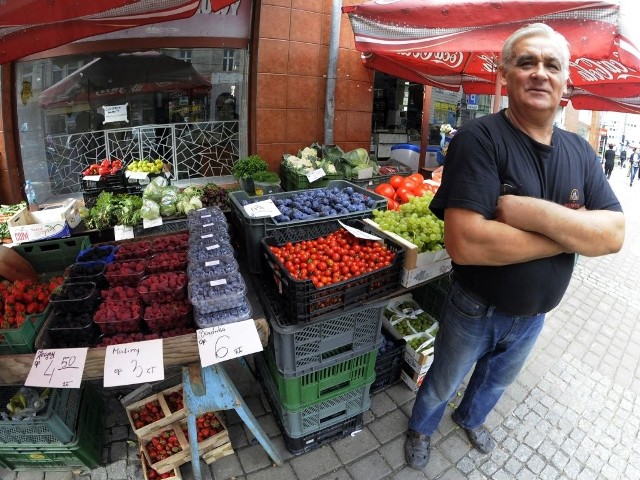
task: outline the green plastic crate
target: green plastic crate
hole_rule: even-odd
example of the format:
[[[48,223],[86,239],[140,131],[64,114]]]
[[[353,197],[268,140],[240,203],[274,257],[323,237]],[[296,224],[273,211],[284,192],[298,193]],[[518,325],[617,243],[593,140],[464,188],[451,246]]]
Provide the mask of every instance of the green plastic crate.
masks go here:
[[[105,416],[105,406],[100,392],[90,383],[86,382],[78,420],[77,433],[73,442],[60,445],[32,445],[6,446],[0,442],[0,464],[5,465],[7,469],[15,471],[37,470],[48,471],[71,471],[79,473],[86,473],[100,465],[104,440]]]
[[[0,329],[0,355],[12,354],[31,353],[35,352],[35,340],[51,309],[51,305],[47,305],[43,313],[28,315],[23,323],[19,328],[9,329]]]
[[[326,187],[330,181],[341,180],[343,179],[342,175],[338,173],[334,174],[327,174],[321,178],[313,182],[310,182],[306,174],[300,174],[284,167],[281,171],[284,175],[284,187],[286,191],[304,190],[305,189]]]
[[[50,389],[45,410],[31,420],[0,420],[0,448],[38,445],[62,445],[75,440],[77,421],[85,388],[80,389]],[[0,388],[0,409],[4,407],[18,390],[18,386]]]
[[[12,248],[30,263],[38,274],[61,275],[67,267],[74,263],[79,253],[92,245],[88,236],[78,236],[16,245]]]
[[[337,396],[294,411],[289,411],[282,406],[275,384],[269,373],[263,354],[256,354],[254,358],[257,373],[271,407],[280,425],[287,436],[295,438],[306,436],[341,423],[368,410],[371,404],[370,392],[370,384],[349,391]]]
[[[287,410],[298,410],[320,402],[326,401],[345,393],[373,383],[376,375],[375,367],[378,345],[375,345],[373,350],[328,367],[323,368],[297,377],[287,378],[280,374],[275,365],[271,349],[265,349],[264,356],[268,369],[277,391],[280,404]]]

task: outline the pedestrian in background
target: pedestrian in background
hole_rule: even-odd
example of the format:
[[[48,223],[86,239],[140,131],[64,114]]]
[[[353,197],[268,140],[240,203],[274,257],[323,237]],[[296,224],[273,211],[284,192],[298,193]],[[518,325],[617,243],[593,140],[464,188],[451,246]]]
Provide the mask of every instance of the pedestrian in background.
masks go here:
[[[625,147],[622,147],[620,154],[620,164],[621,168],[624,168],[626,163],[627,153],[627,152]]]
[[[634,147],[632,150],[632,153],[629,160],[630,164],[629,166],[630,186],[632,186],[635,177],[637,173],[640,166],[640,153],[637,152],[637,148]]]
[[[615,164],[615,155],[616,155],[613,144],[609,144],[607,149],[604,154],[604,171],[605,175],[609,180]]]
[[[434,214],[444,220],[445,245],[452,260],[452,285],[441,314],[433,361],[417,394],[409,424],[404,454],[409,467],[422,470],[429,461],[431,436],[460,384],[475,365],[464,395],[452,418],[465,432],[472,445],[482,453],[489,453],[496,444],[483,423],[509,384],[514,381],[526,360],[543,326],[546,312],[558,305],[568,287],[577,254],[593,257],[616,252],[622,247],[625,223],[620,204],[603,174],[595,152],[587,142],[577,135],[554,126],[556,111],[567,85],[569,70],[569,47],[566,39],[545,24],[537,23],[518,30],[505,41],[501,55],[500,80],[508,94],[508,109],[471,120],[460,128],[450,144],[441,185],[430,206]]]

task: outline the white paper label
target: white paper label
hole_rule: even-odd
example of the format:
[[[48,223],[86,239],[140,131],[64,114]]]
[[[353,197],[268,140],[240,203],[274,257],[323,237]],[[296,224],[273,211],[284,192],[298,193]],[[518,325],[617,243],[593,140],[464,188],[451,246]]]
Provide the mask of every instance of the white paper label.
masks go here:
[[[159,226],[163,225],[163,221],[162,217],[158,217],[158,218],[150,220],[146,219],[143,219],[143,228],[145,229]]]
[[[211,234],[207,234],[201,235],[201,239],[203,239],[212,238],[214,235],[210,233]]]
[[[125,177],[130,179],[137,180],[141,180],[148,179],[148,172],[132,171],[127,170],[126,172],[125,170]]]
[[[312,183],[327,175],[326,174],[325,171],[321,168],[320,168],[306,174],[306,176],[309,182]]]
[[[159,381],[164,379],[163,349],[163,339],[155,339],[146,341],[114,345],[106,347],[104,366],[104,387],[108,387],[141,383]]]
[[[89,175],[83,177],[83,180],[88,181],[96,181],[94,182],[100,181],[101,177],[100,175]]]
[[[116,241],[121,240],[134,238],[134,232],[133,227],[129,226],[120,225],[116,225],[114,228],[114,238]]]
[[[200,218],[209,218],[213,215],[209,214],[205,214],[200,216],[202,217]]]
[[[214,223],[205,223],[207,224],[203,224],[202,227],[204,228],[208,227],[213,226],[216,224]]]
[[[251,217],[257,218],[262,217],[275,217],[281,215],[281,213],[271,199],[266,200],[257,202],[244,206],[245,212]]]
[[[127,110],[128,102],[122,105],[102,106],[104,114],[104,118],[103,123],[107,123],[124,121],[128,123],[128,119]]]
[[[220,248],[219,244],[214,244],[216,245],[210,245],[205,247],[206,250],[209,251],[215,249]]]
[[[220,260],[213,260],[211,261],[206,261],[205,263],[205,267],[216,266],[220,264]]]
[[[25,381],[25,386],[60,388],[80,388],[87,354],[88,348],[70,348],[68,349],[46,349],[38,350],[35,354],[31,369]]]
[[[362,239],[368,240],[381,241],[381,238],[363,231],[346,225],[341,221],[338,223],[349,232],[356,237]]]
[[[212,287],[226,284],[227,282],[227,280],[223,278],[224,279],[213,280],[209,282],[210,286]]]
[[[202,367],[204,367],[263,350],[255,323],[252,318],[247,320],[203,329],[196,330],[199,353]]]

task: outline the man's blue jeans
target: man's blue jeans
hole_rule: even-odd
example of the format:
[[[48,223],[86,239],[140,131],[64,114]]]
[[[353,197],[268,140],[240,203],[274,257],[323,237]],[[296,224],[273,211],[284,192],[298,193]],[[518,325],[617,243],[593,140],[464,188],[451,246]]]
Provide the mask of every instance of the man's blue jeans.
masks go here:
[[[434,359],[418,392],[409,423],[410,429],[425,435],[432,435],[439,423],[448,403],[467,374],[476,362],[474,371],[469,381],[463,398],[454,414],[456,421],[465,428],[472,429],[481,425],[500,398],[507,386],[514,381],[528,357],[543,326],[545,313],[523,317],[508,316],[481,304],[464,290],[454,281],[441,315],[440,326],[434,345]]]
[[[638,171],[639,166],[632,166],[630,172],[630,185],[632,185]]]

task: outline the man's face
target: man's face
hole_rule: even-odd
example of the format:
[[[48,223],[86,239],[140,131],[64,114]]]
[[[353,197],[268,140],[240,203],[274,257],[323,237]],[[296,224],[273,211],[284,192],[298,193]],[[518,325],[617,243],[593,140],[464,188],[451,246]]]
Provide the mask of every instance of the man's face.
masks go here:
[[[503,74],[502,83],[507,86],[510,104],[521,109],[540,111],[548,110],[555,112],[560,102],[563,93],[566,87],[567,79],[562,69],[561,50],[551,39],[536,36],[523,39],[516,44],[514,51],[515,55],[510,67]]]

